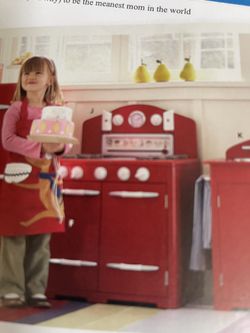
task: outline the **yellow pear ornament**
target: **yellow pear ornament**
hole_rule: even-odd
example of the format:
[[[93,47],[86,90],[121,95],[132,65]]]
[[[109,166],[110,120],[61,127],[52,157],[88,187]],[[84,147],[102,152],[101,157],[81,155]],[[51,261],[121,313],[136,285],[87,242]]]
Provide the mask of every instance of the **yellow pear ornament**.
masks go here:
[[[134,76],[134,81],[137,83],[146,83],[152,81],[151,76],[147,68],[147,66],[144,62],[143,64],[143,60],[141,60],[141,64],[136,70]]]
[[[196,77],[196,72],[193,65],[190,62],[190,58],[185,58],[186,63],[183,68],[181,72],[180,73],[180,78],[186,81],[195,81]]]
[[[154,80],[157,82],[164,82],[169,81],[171,76],[170,72],[165,64],[160,60],[156,60],[157,63],[159,64],[154,73]]]

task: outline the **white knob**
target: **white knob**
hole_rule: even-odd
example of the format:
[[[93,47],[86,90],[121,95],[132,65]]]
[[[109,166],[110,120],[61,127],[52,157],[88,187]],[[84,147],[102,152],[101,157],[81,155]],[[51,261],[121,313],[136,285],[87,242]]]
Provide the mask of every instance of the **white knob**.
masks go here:
[[[116,126],[121,126],[123,124],[124,120],[123,116],[119,114],[116,115],[115,114],[112,120],[113,124]]]
[[[72,228],[74,226],[75,222],[75,220],[74,219],[70,219],[69,218],[68,223],[69,228]]]
[[[143,167],[139,168],[138,168],[135,175],[135,178],[139,180],[140,181],[146,181],[148,180],[150,176],[150,172],[147,168]]]
[[[77,166],[76,166],[72,168],[70,176],[71,179],[79,179],[83,178],[84,172],[82,168],[83,167]]]
[[[153,114],[150,119],[151,124],[154,126],[158,126],[162,123],[162,119],[161,115],[157,114]]]
[[[66,166],[60,166],[57,172],[58,172],[58,174],[60,177],[65,178],[68,176],[68,170]]]
[[[122,167],[118,169],[117,174],[118,178],[123,181],[127,181],[130,177],[131,173],[129,169],[126,167]]]
[[[97,167],[94,172],[94,175],[96,179],[101,180],[105,179],[107,176],[107,169],[103,167]]]

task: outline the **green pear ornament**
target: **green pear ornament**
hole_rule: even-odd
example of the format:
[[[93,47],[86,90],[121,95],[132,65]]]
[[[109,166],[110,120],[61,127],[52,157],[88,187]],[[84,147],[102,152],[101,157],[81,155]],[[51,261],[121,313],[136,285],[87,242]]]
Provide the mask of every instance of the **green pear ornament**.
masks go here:
[[[185,58],[186,63],[183,68],[181,72],[180,73],[180,78],[186,81],[195,81],[196,77],[196,72],[193,65],[190,62],[190,58]]]
[[[134,76],[134,81],[137,83],[146,83],[151,81],[151,76],[147,68],[147,66],[144,62],[143,64],[143,60],[141,60],[141,64],[136,70]]]
[[[164,82],[169,81],[171,76],[170,72],[165,64],[160,60],[156,60],[157,63],[159,64],[154,73],[154,80],[157,82]]]

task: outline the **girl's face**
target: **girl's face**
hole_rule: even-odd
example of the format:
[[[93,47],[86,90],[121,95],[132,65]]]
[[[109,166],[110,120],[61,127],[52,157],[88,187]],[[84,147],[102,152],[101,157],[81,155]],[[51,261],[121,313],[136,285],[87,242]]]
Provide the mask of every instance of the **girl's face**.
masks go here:
[[[24,69],[21,76],[21,83],[23,90],[25,90],[27,94],[28,93],[34,93],[36,92],[45,94],[46,90],[48,87],[52,82],[52,77],[46,65],[44,65],[43,68],[35,70],[36,69],[26,70]]]

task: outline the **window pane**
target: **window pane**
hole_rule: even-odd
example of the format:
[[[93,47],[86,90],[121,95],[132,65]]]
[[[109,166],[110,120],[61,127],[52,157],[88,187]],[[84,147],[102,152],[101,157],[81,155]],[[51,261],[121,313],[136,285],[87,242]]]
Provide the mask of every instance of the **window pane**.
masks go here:
[[[225,46],[225,40],[223,39],[202,39],[201,44],[201,48],[204,49],[211,49],[224,48]]]
[[[227,38],[226,40],[226,44],[227,48],[231,48],[232,49],[234,47],[233,40],[232,38]]]
[[[192,63],[193,62],[195,61],[195,57],[196,51],[195,53],[197,46],[197,40],[192,39],[188,39],[183,41],[183,58],[188,58],[192,59]]]
[[[92,36],[91,38],[88,36],[73,36],[72,38],[68,37],[65,44],[65,52],[64,61],[65,69],[69,71],[74,71],[79,74],[83,75],[84,72],[97,72],[110,73],[112,69],[112,38],[104,36]]]
[[[65,69],[68,70],[74,70],[77,68],[81,68],[81,72],[85,66],[85,70],[86,68],[86,61],[88,54],[88,46],[82,45],[67,45],[65,51]]]
[[[203,51],[201,55],[201,68],[206,69],[211,68],[224,69],[225,67],[226,62],[225,61],[225,55],[223,51]]]
[[[173,68],[178,68],[180,61],[180,56],[179,58],[180,50],[180,38],[175,38],[171,35],[162,35],[158,35],[147,37],[140,37],[137,44],[139,47],[138,53],[138,57],[137,62],[141,59],[146,63],[149,69],[155,68],[157,59],[162,60],[168,67]]]
[[[103,44],[101,45],[95,44],[97,45],[90,45],[89,48],[89,56],[88,63],[89,65],[87,69],[91,71],[93,69],[97,72],[111,72],[112,58],[111,45],[107,44]]]
[[[35,54],[41,56],[49,56],[50,54],[50,36],[39,36],[35,38]]]
[[[20,48],[19,52],[20,55],[24,53],[28,50],[28,37],[24,36],[22,38],[21,36]]]

